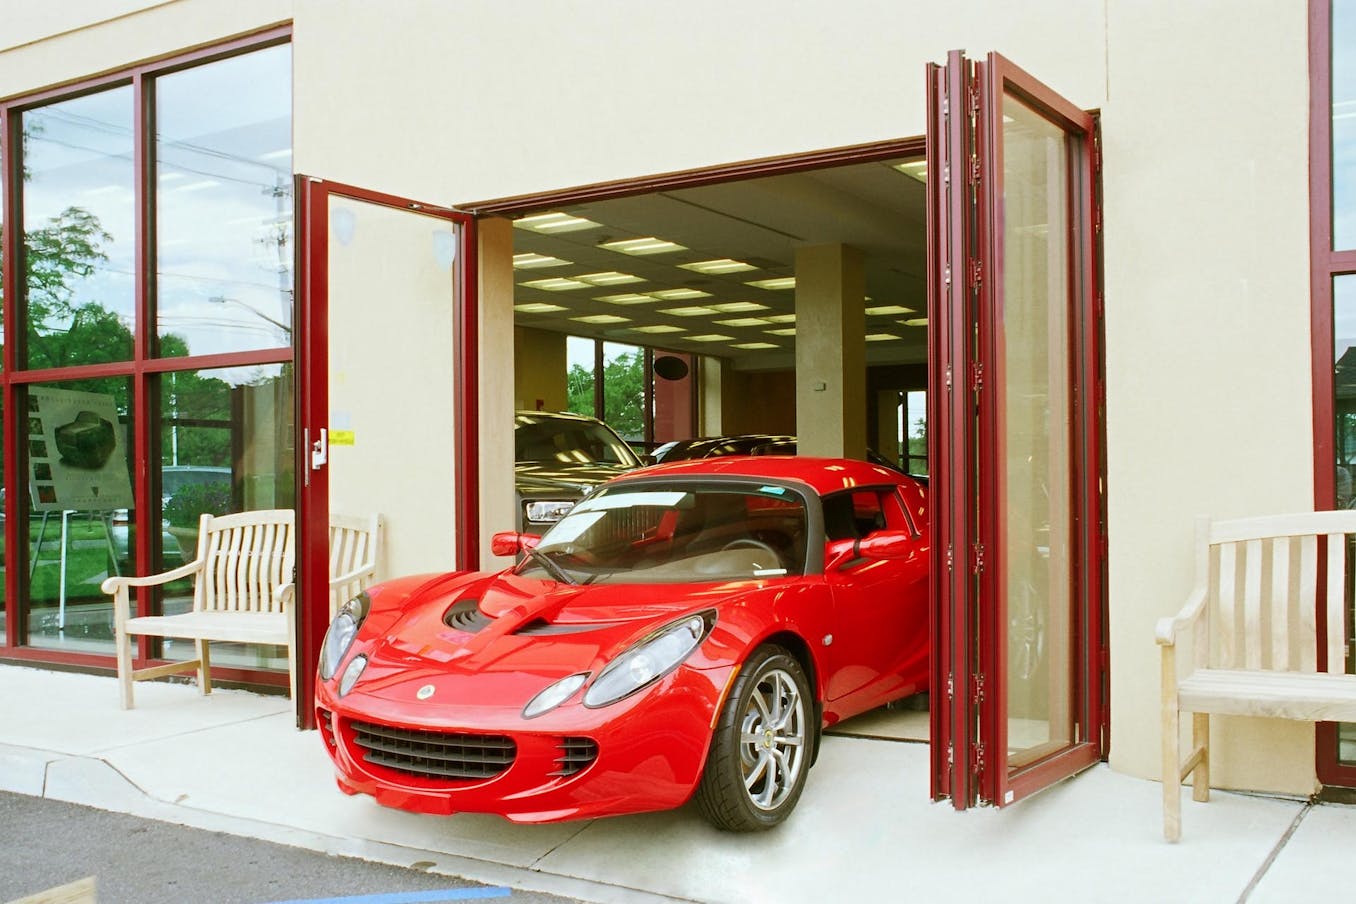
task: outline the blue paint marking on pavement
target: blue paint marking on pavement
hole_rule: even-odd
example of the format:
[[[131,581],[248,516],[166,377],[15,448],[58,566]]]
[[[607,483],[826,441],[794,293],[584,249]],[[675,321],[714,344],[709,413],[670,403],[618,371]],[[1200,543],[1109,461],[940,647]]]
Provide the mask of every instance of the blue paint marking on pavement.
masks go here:
[[[331,898],[314,898],[272,902],[272,904],[435,904],[441,902],[509,897],[512,893],[509,887],[479,887],[477,888],[460,888],[426,891],[366,895]]]

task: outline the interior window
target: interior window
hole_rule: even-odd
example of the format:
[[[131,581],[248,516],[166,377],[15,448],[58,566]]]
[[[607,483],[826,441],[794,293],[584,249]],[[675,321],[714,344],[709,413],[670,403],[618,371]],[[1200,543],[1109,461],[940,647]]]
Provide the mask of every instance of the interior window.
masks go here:
[[[861,538],[881,529],[904,530],[911,529],[895,492],[890,489],[867,489],[836,494],[825,498],[823,504],[826,538],[832,540]]]

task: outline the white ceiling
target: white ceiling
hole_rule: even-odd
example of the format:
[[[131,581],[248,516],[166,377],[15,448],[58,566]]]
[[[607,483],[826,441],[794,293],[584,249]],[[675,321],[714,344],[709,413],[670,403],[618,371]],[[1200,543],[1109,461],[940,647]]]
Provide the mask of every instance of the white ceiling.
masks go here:
[[[771,290],[747,285],[748,281],[791,276],[796,247],[841,242],[860,249],[865,261],[867,308],[899,304],[914,312],[868,315],[866,334],[899,338],[867,341],[869,363],[915,362],[925,360],[926,328],[903,325],[902,320],[925,317],[925,188],[922,182],[894,168],[899,161],[869,163],[641,195],[558,209],[598,223],[599,227],[549,234],[515,228],[514,254],[537,253],[571,262],[567,265],[515,269],[516,305],[547,303],[566,309],[547,313],[516,312],[517,325],[728,358],[741,368],[767,369],[793,366],[795,337],[767,332],[795,326],[790,321],[734,326],[721,320],[794,314],[794,290]],[[612,272],[634,275],[644,281],[552,291],[521,285],[531,280]],[[686,246],[686,250],[632,256],[598,246],[605,242],[652,236]],[[598,300],[609,295],[646,294],[668,289],[695,289],[710,297],[621,303]],[[727,274],[705,274],[679,268],[680,264],[726,258],[750,263],[759,269]],[[666,312],[676,308],[740,302],[766,306],[759,310],[682,316]],[[625,317],[624,321],[592,325],[571,318],[595,315]],[[740,349],[736,345],[765,342],[774,348]],[[645,332],[651,326],[678,328],[672,332]],[[713,335],[730,338],[701,342],[692,337]]]

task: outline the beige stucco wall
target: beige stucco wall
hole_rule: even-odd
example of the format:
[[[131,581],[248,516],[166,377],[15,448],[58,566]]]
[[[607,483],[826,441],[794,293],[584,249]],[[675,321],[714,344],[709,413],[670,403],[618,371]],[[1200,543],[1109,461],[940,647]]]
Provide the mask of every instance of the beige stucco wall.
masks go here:
[[[433,202],[456,203],[919,134],[925,130],[923,65],[955,47],[998,50],[1081,106],[1102,110],[1104,143],[1112,766],[1134,775],[1157,775],[1157,652],[1151,638],[1154,619],[1176,610],[1189,585],[1192,518],[1311,507],[1307,209],[1307,75],[1305,4],[1286,0],[1035,0],[1022,4],[979,0],[927,7],[881,0],[820,4],[778,0],[554,3],[321,0],[181,0],[161,4],[80,0],[54,19],[33,20],[0,58],[0,96],[15,94],[294,18],[295,164],[299,171]],[[1311,727],[1257,721],[1220,725],[1215,779],[1227,785],[1305,792],[1313,783]],[[510,431],[485,430],[482,492],[505,485]],[[512,354],[511,334],[503,329],[482,334],[482,367],[502,368]],[[512,299],[501,273],[481,287],[501,326]],[[43,28],[67,30],[54,40],[30,43]],[[71,32],[81,20],[104,24]]]
[[[1152,639],[1155,618],[1177,610],[1190,587],[1193,520],[1197,515],[1226,516],[1312,509],[1312,400],[1309,347],[1306,4],[1283,0],[1236,2],[1114,0],[1107,5],[1108,94],[1103,113],[1106,244],[1105,265],[1113,768],[1142,775],[1156,774],[1158,654]],[[1314,783],[1312,726],[1254,719],[1218,725],[1214,781],[1227,785],[1306,793]]]

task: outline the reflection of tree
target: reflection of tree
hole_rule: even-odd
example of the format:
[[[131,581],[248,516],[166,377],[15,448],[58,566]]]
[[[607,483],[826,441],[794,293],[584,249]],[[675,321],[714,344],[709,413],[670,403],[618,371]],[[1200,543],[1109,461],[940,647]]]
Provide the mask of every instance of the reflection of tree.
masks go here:
[[[632,353],[623,353],[606,362],[601,377],[604,389],[604,419],[623,438],[638,439],[644,436],[644,355],[639,351]],[[567,379],[568,411],[590,415],[594,414],[593,381],[589,370],[578,364],[571,366]]]

